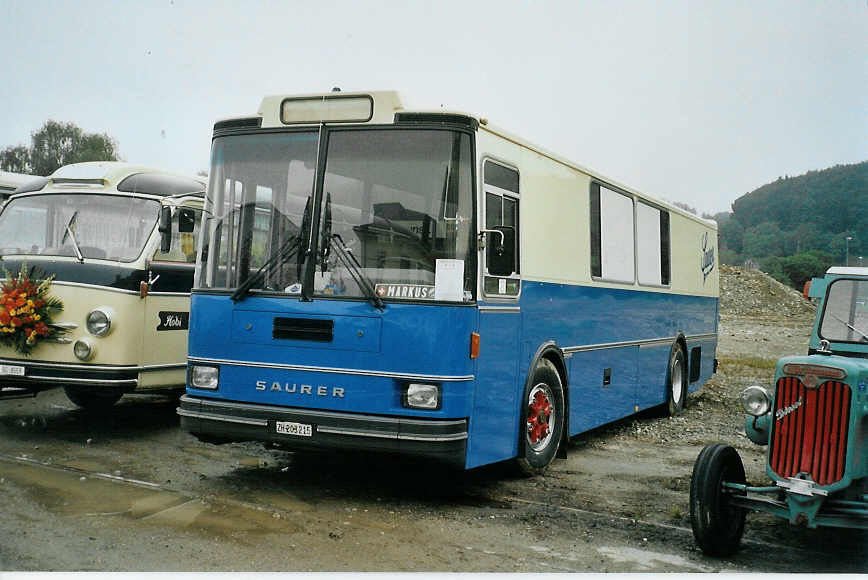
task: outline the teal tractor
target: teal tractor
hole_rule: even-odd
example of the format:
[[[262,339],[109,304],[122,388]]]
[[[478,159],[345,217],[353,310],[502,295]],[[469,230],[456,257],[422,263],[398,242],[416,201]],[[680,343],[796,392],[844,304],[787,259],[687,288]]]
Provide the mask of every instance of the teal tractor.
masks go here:
[[[757,386],[748,387],[742,394],[746,417],[746,434],[755,443],[766,446],[766,473],[771,485],[757,486],[747,484],[742,459],[733,447],[721,444],[708,445],[700,452],[693,469],[690,492],[690,514],[694,537],[705,554],[716,556],[730,555],[738,549],[744,529],[746,512],[750,510],[770,513],[797,525],[868,529],[868,268],[839,267],[829,269],[824,278],[814,278],[805,292],[820,300],[807,356],[784,357],[777,362],[773,390]]]

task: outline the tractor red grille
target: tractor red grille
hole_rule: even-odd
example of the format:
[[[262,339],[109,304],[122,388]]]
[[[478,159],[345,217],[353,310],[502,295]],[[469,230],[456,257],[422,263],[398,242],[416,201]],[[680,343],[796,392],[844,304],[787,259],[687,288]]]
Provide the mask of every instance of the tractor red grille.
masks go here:
[[[770,460],[770,466],[777,475],[783,478],[791,477],[799,473],[806,473],[819,485],[830,485],[843,477],[845,467],[851,391],[847,384],[831,381],[824,383],[817,388],[807,388],[798,378],[785,377],[777,381]]]

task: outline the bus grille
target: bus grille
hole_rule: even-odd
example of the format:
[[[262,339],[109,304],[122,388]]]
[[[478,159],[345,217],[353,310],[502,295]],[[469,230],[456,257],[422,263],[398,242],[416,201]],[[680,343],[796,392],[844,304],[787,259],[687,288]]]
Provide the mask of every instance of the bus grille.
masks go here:
[[[788,478],[805,472],[818,484],[827,485],[837,482],[843,477],[845,468],[851,394],[850,387],[846,384],[834,381],[825,382],[817,388],[808,389],[797,377],[782,377],[777,384],[770,458],[770,467],[780,478]]]

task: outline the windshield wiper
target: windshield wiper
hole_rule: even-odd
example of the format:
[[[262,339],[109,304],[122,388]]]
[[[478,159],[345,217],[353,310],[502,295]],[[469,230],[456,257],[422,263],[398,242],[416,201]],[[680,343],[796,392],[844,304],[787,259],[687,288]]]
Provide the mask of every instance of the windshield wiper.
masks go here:
[[[385,304],[381,298],[377,294],[372,282],[362,270],[360,264],[352,253],[348,248],[339,234],[333,234],[329,240],[330,246],[334,248],[336,255],[345,266],[352,276],[358,285],[363,291],[374,307],[381,311],[385,310]]]
[[[291,236],[274,252],[269,257],[257,271],[253,275],[248,277],[231,295],[231,301],[237,302],[243,299],[248,293],[252,286],[260,280],[269,267],[287,262],[297,251],[301,240],[300,234],[296,234]]]
[[[84,257],[76,238],[73,228],[76,223],[78,212],[76,209],[65,228],[65,232],[61,240],[61,247],[66,241],[68,236],[71,240],[76,256],[80,263],[84,263]]]
[[[868,340],[868,334],[859,329],[840,318],[831,312],[826,313],[846,326],[851,330],[861,335],[863,339]]]

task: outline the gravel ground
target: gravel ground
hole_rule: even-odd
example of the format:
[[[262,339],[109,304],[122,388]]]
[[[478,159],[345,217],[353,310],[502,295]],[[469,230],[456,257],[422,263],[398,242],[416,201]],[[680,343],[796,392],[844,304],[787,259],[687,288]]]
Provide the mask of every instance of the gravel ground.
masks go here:
[[[528,478],[501,464],[464,472],[447,472],[430,464],[382,455],[299,455],[250,443],[219,446],[201,443],[179,429],[174,401],[151,397],[126,397],[108,414],[96,417],[75,409],[58,390],[0,405],[0,570],[173,571],[288,571],[613,572],[868,572],[868,535],[849,531],[800,529],[768,516],[750,514],[743,549],[730,559],[707,558],[696,548],[690,531],[688,502],[691,468],[700,449],[707,443],[725,442],[739,448],[752,481],[764,482],[764,449],[746,440],[739,394],[749,384],[770,385],[778,356],[805,351],[813,317],[813,305],[759,273],[723,267],[718,373],[697,393],[692,394],[682,416],[664,419],[647,412],[577,437],[570,443],[568,460],[555,462],[546,475]]]

